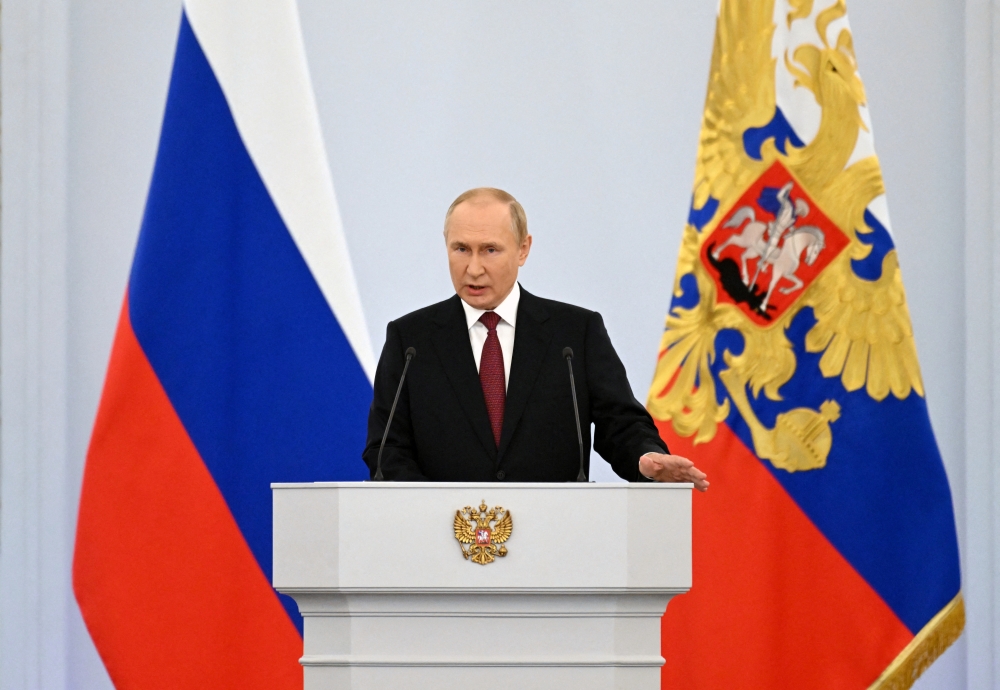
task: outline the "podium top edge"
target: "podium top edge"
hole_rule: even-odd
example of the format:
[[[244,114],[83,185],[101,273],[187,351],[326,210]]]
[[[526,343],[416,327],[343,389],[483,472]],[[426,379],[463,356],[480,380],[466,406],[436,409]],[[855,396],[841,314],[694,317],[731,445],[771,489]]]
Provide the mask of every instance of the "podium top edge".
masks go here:
[[[285,483],[275,482],[270,484],[271,489],[354,489],[367,490],[376,488],[381,489],[485,489],[490,490],[503,489],[558,490],[693,490],[693,483],[669,483],[587,482],[538,483],[528,482],[439,482],[350,481],[348,482],[301,482]]]

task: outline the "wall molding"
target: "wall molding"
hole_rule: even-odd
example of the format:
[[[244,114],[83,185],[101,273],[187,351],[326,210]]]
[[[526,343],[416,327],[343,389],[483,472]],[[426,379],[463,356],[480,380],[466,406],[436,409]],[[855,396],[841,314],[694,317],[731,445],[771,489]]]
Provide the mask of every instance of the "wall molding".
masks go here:
[[[0,101],[3,110],[0,119],[0,268],[0,689],[68,688],[66,655],[68,640],[67,612],[73,604],[68,581],[73,535],[66,511],[77,502],[70,500],[66,455],[67,389],[67,177],[69,0],[6,0],[0,8]]]

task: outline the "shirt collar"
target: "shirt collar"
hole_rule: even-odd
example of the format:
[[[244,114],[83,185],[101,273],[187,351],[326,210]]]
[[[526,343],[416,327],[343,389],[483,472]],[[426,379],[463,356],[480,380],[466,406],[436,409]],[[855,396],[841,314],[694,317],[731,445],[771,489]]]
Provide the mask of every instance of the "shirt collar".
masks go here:
[[[499,315],[501,319],[509,324],[513,327],[516,327],[517,312],[520,296],[520,291],[519,284],[516,281],[511,291],[505,299],[493,311]],[[469,305],[464,300],[460,300],[465,312],[468,330],[472,328],[486,310],[477,309]]]

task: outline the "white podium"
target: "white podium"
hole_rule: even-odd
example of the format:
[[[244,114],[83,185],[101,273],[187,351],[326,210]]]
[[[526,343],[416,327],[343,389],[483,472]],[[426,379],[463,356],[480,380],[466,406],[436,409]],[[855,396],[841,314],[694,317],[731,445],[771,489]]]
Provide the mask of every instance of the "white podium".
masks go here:
[[[295,599],[304,618],[304,689],[443,690],[478,688],[654,689],[660,687],[660,619],[670,599],[691,585],[691,484],[385,483],[273,484],[274,587]],[[497,545],[505,533],[500,521],[465,523],[486,552],[496,551],[493,562],[481,565],[465,557],[456,533],[456,511],[470,506],[478,514],[481,503],[509,511],[512,523],[509,538]]]

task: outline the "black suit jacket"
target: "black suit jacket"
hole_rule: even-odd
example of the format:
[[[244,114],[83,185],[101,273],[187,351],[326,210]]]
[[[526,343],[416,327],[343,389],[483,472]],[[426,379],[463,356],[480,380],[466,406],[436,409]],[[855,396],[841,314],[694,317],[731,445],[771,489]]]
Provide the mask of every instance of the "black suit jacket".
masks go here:
[[[568,345],[576,353],[573,362],[585,449],[585,461],[589,464],[592,422],[594,426],[594,447],[624,480],[643,481],[638,471],[638,458],[648,452],[668,452],[648,413],[632,394],[625,370],[612,345],[599,313],[534,296],[521,289],[500,447],[496,447],[471,346],[465,314],[458,295],[390,322],[375,378],[364,459],[374,476],[378,450],[405,361],[403,352],[412,345],[418,353],[411,362],[382,458],[383,477],[399,481],[515,481],[560,482],[574,480],[578,474],[579,454],[569,377],[562,351]]]

